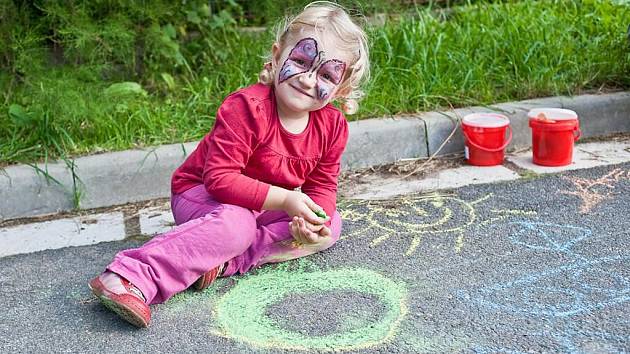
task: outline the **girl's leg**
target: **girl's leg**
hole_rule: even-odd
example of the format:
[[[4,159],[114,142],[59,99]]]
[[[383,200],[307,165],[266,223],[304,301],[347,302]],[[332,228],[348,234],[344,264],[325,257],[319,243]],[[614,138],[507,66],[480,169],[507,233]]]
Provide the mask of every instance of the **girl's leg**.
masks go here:
[[[177,223],[181,223],[170,231],[154,238],[139,248],[119,252],[107,269],[125,278],[141,290],[149,304],[162,303],[177,293],[186,289],[207,271],[244,252],[249,248],[257,234],[256,213],[248,209],[229,204],[222,204],[213,200],[201,187],[201,191],[196,187],[182,194],[173,197],[173,212]]]
[[[221,204],[206,192],[204,185],[198,185],[181,194],[171,196],[171,208],[176,225],[180,225],[191,220],[204,216],[211,212]]]
[[[339,213],[336,211],[332,217],[331,228],[332,235],[328,238],[319,243],[298,246],[293,242],[293,238],[290,233],[288,224],[292,219],[283,211],[264,211],[258,215],[256,220],[257,224],[256,236],[251,245],[244,253],[230,260],[227,269],[223,272],[226,277],[237,273],[244,274],[252,268],[268,263],[275,263],[293,259],[309,255],[326,249],[333,245],[340,237],[342,221]]]

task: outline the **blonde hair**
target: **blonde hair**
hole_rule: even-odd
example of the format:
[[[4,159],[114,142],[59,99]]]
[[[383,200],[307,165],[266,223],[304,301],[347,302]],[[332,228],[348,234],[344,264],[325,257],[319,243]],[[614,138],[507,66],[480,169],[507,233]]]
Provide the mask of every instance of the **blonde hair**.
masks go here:
[[[365,95],[359,86],[369,79],[369,54],[366,33],[351,18],[342,6],[328,1],[315,1],[306,6],[302,12],[293,18],[286,18],[276,27],[276,41],[279,45],[282,52],[289,38],[300,33],[306,28],[311,28],[317,30],[332,29],[338,40],[339,49],[353,54],[337,92],[340,100],[342,110],[346,113],[353,114],[358,110],[358,101]],[[272,68],[271,53],[259,76],[259,82],[268,85],[273,85],[274,77],[276,68]]]

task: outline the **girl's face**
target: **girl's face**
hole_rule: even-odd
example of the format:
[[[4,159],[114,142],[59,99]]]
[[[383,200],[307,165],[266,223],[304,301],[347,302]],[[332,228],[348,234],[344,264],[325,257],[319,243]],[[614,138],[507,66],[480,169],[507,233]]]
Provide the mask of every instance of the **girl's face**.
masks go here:
[[[276,44],[273,48],[274,66],[276,70],[276,76],[274,80],[276,99],[283,110],[298,114],[318,110],[330,102],[337,92],[349,62],[348,54],[337,49],[335,37],[329,36],[318,36],[313,33],[308,33],[288,42],[281,52]]]

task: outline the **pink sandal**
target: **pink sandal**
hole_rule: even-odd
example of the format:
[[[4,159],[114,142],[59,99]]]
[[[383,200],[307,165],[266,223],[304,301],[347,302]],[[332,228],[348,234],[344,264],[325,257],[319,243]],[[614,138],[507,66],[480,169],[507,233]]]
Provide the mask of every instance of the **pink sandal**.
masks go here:
[[[89,287],[94,294],[101,302],[105,306],[116,313],[126,321],[140,328],[148,327],[151,317],[151,313],[149,307],[146,303],[143,295],[141,291],[127,280],[111,272],[106,272],[93,279],[89,283]],[[120,283],[116,284],[119,279]],[[118,279],[112,278],[117,277]]]

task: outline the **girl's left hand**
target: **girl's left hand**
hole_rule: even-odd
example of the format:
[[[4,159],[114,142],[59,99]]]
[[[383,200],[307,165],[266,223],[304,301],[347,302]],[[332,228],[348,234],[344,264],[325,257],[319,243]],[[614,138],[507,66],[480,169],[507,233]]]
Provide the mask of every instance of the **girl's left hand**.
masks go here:
[[[326,237],[331,235],[331,232],[329,228],[322,224],[318,225],[311,224],[300,217],[295,216],[289,224],[289,228],[292,236],[294,237],[294,239],[304,244],[313,243],[319,242],[322,237]]]

